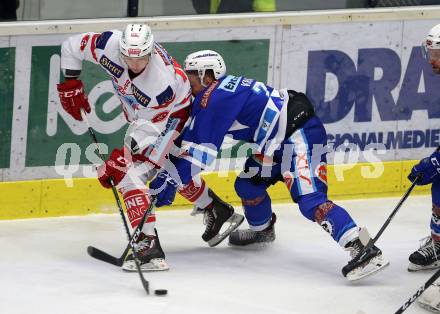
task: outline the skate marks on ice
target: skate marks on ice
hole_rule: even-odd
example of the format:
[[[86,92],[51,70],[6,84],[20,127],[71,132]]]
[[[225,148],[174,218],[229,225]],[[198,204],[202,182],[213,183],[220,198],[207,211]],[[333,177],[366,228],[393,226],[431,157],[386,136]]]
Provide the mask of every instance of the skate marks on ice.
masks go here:
[[[417,248],[419,239],[428,234],[431,205],[428,197],[410,197],[378,243],[391,265],[377,274],[355,283],[348,282],[339,271],[349,258],[347,253],[331,240],[321,228],[303,217],[295,204],[273,205],[278,217],[275,242],[266,248],[254,251],[231,249],[225,241],[214,248],[209,248],[201,238],[204,228],[201,220],[190,216],[188,211],[159,211],[157,226],[164,251],[171,270],[167,272],[147,273],[146,278],[152,283],[152,289],[164,287],[170,291],[166,298],[147,298],[139,285],[138,278],[133,274],[124,272],[119,268],[93,259],[86,254],[86,247],[92,245],[108,249],[109,253],[119,255],[127,244],[118,215],[96,215],[78,217],[0,222],[0,246],[5,252],[0,260],[0,312],[11,314],[35,314],[52,313],[61,305],[65,314],[125,313],[138,312],[140,308],[148,309],[148,313],[207,313],[211,314],[238,313],[249,314],[272,313],[319,313],[354,314],[392,313],[417,289],[418,283],[426,281],[431,272],[407,273],[408,255]],[[371,233],[375,234],[397,199],[339,201],[361,226],[367,226]],[[415,304],[406,311],[410,313],[427,313]],[[27,302],[21,302],[25,290]]]

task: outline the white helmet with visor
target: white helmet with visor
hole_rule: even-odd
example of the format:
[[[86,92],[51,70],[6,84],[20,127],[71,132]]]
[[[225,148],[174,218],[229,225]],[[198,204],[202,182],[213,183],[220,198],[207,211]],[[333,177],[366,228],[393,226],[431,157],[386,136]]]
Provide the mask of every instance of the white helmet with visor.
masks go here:
[[[130,58],[138,58],[147,56],[151,55],[154,48],[154,37],[151,31],[150,27],[144,24],[130,24],[126,26],[126,27],[120,39],[120,51],[123,56]]]

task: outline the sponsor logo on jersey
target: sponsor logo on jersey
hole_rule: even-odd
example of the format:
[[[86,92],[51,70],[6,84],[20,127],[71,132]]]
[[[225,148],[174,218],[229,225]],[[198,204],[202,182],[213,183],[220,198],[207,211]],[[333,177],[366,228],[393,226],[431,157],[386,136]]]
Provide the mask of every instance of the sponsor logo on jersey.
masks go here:
[[[142,106],[147,107],[147,106],[151,100],[151,98],[146,95],[139,90],[133,83],[132,86],[131,84],[133,94],[136,99]]]
[[[212,83],[204,93],[200,102],[201,109],[202,108],[207,108],[210,97],[213,91],[215,90],[219,83],[220,82],[216,81]]]
[[[119,79],[124,71],[123,67],[120,66],[113,62],[107,57],[104,55],[103,54],[99,61],[99,63],[113,75]]]
[[[233,75],[228,75],[222,82],[218,88],[229,92],[235,92],[236,89],[241,78],[242,77],[231,76]]]
[[[158,95],[157,94],[156,98],[158,105],[151,108],[156,109],[165,108],[171,104],[175,99],[175,95],[176,96],[171,86],[168,86],[165,90]]]
[[[169,111],[165,111],[163,112],[162,112],[154,116],[151,120],[153,123],[158,123],[166,119],[169,113]]]
[[[80,51],[83,52],[90,38],[90,36],[91,35],[87,34],[82,38],[80,46]]]

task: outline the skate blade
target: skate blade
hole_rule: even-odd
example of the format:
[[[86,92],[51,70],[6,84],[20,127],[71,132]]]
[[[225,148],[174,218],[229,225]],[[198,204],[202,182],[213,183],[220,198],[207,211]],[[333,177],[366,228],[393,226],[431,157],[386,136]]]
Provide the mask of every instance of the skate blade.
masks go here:
[[[218,234],[208,241],[207,242],[210,247],[213,247],[217,245],[223,241],[229,234],[239,227],[244,220],[244,216],[243,216],[239,214],[235,213],[224,223],[229,223],[228,227],[225,231],[221,232],[221,229]]]
[[[389,261],[385,259],[382,255],[380,255],[371,259],[366,265],[357,267],[347,274],[346,278],[350,281],[356,281],[368,276],[372,275],[376,273],[384,268],[389,265]]]
[[[149,262],[141,265],[141,271],[144,272],[162,271],[169,270],[169,266],[164,259],[157,258],[159,259],[153,259]],[[123,270],[129,272],[137,272],[137,268],[135,262],[133,261],[135,260],[125,261],[122,267]]]
[[[437,261],[429,265],[423,266],[415,264],[411,262],[409,262],[408,269],[409,272],[414,272],[419,271],[436,269],[440,268],[440,261]]]
[[[243,245],[239,245],[228,242],[228,246],[234,249],[241,250],[245,250],[245,251],[249,250],[250,251],[254,251],[263,250],[272,246],[274,242],[275,241],[265,241],[267,242],[250,243],[252,244]]]

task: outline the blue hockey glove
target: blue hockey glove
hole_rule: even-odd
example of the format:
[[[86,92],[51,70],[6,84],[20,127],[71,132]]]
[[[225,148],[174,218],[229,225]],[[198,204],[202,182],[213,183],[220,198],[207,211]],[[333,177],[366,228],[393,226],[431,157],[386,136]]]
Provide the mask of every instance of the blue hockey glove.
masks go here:
[[[151,181],[149,186],[150,188],[150,192],[152,195],[156,195],[156,207],[160,207],[172,204],[175,198],[178,186],[178,184],[165,170],[159,173],[158,173],[156,177]]]
[[[412,169],[410,174],[407,178],[413,183],[417,176],[421,176],[416,184],[419,185],[425,185],[431,183],[435,177],[439,175],[440,171],[440,152],[436,150],[431,156],[424,158],[416,165]]]

